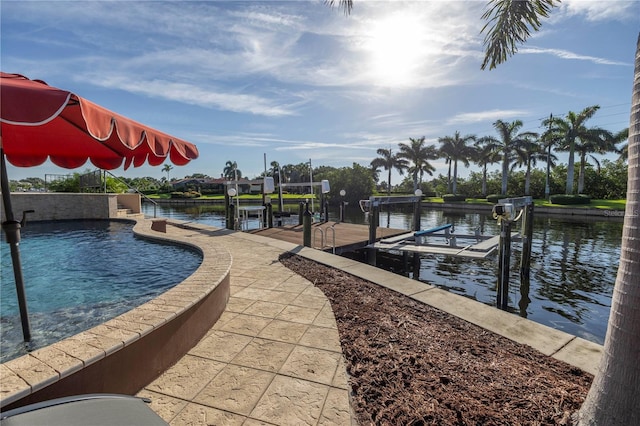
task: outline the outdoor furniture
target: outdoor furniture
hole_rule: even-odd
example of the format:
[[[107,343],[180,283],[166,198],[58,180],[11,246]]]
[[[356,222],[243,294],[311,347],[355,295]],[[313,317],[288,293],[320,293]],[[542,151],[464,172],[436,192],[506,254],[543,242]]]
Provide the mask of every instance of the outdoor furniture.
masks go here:
[[[112,394],[86,394],[82,395],[60,398],[24,406],[0,414],[0,420],[3,426],[32,426],[49,425],[82,426],[91,425],[98,426],[127,425],[150,426],[165,426],[169,425],[160,416],[150,409],[147,404],[151,400],[126,395]]]

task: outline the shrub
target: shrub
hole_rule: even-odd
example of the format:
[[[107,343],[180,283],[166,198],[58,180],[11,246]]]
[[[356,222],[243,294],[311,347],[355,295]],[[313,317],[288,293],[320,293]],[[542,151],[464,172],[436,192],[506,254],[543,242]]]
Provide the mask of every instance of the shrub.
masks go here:
[[[444,202],[464,202],[467,198],[463,195],[447,194],[443,194],[442,198]]]
[[[198,198],[202,195],[201,194],[195,191],[191,191],[187,192],[172,192],[171,194],[171,198],[174,199],[185,199]]]
[[[591,198],[590,196],[583,194],[575,195],[559,194],[555,194],[550,196],[550,201],[552,204],[567,205],[583,205],[590,204]]]

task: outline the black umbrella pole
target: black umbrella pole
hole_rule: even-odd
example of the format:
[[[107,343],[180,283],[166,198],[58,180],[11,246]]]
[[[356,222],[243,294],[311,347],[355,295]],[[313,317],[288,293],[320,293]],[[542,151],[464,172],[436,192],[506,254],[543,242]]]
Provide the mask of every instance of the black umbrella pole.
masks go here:
[[[10,246],[15,282],[24,338],[25,342],[29,342],[31,337],[26,300],[19,248],[20,236],[20,222],[15,220],[11,206],[10,191],[6,169],[6,164],[3,150],[0,150],[1,180],[2,197],[5,210],[6,221],[2,223],[2,228],[5,232],[7,241]]]
[[[16,289],[22,326],[24,341],[28,343],[31,339],[30,326],[27,307],[25,290],[24,289],[24,282],[22,272],[20,254],[18,246],[18,243],[10,243],[10,247],[16,285]],[[15,224],[19,227],[19,223]]]

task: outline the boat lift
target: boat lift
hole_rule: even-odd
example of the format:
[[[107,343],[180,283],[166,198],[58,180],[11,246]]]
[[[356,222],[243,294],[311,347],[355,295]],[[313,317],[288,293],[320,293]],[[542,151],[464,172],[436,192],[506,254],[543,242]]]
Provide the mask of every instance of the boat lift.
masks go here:
[[[419,255],[424,254],[456,256],[477,259],[484,259],[497,252],[498,261],[497,292],[497,308],[508,309],[508,300],[511,248],[511,240],[522,239],[522,252],[520,268],[520,274],[522,285],[528,285],[530,266],[533,220],[533,200],[530,196],[500,199],[493,208],[492,214],[500,226],[500,234],[495,236],[482,236],[478,229],[474,235],[456,235],[452,224],[446,224],[424,230],[420,230],[421,195],[414,197],[372,197],[359,204],[369,210],[370,236],[367,247],[369,264],[375,265],[377,250],[398,251],[404,255],[414,253],[414,271],[419,270]],[[414,231],[376,241],[375,236],[379,221],[380,205],[396,203],[397,202],[414,202]],[[523,221],[521,232],[512,232],[512,225],[519,220]]]
[[[461,235],[455,234],[453,224],[447,224],[438,226],[425,230],[421,230],[420,218],[421,214],[421,193],[414,196],[378,197],[373,196],[361,203],[361,207],[365,206],[369,214],[370,236],[368,245],[369,263],[375,265],[375,254],[376,250],[399,251],[403,253],[426,254],[439,254],[480,259],[488,257],[497,249],[500,236],[482,236],[478,230],[472,235]],[[379,223],[380,206],[400,203],[413,203],[414,207],[413,230],[405,234],[376,241],[375,231]]]
[[[383,239],[366,247],[382,250],[393,250],[423,254],[438,254],[479,259],[483,259],[493,254],[498,247],[500,236],[484,236],[477,231],[472,235],[456,235],[452,223],[424,230],[404,234],[394,237]]]

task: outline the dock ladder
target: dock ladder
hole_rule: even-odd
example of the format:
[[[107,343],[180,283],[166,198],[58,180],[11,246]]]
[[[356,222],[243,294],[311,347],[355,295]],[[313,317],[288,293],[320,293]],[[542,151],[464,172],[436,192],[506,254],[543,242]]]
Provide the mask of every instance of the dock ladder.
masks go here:
[[[317,249],[324,250],[327,246],[326,242],[326,238],[331,230],[332,238],[332,245],[328,247],[332,248],[332,254],[335,254],[336,244],[335,227],[335,223],[334,225],[328,226],[323,230],[321,227],[316,227],[313,234],[313,241],[312,246]],[[316,247],[316,235],[319,230],[321,239],[320,248]],[[325,230],[328,231],[325,236]]]

